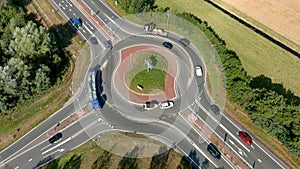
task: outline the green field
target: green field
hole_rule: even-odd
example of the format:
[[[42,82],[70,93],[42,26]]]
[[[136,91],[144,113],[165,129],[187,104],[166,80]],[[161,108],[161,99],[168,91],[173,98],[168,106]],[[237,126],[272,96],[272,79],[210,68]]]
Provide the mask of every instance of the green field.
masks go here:
[[[166,61],[163,57],[156,53],[150,52],[146,52],[142,51],[144,52],[137,52],[131,55],[130,57],[130,61],[129,70],[125,75],[126,82],[130,89],[139,93],[147,94],[152,93],[157,89],[161,91],[164,90],[165,79],[166,75],[166,71],[168,66]],[[145,60],[149,61],[149,62],[152,66],[152,68],[149,72],[147,69],[147,65],[144,64]],[[143,87],[143,90],[141,90],[136,86],[139,85]]]
[[[262,74],[271,78],[274,82],[283,84],[285,88],[289,89],[299,96],[300,96],[300,60],[295,56],[275,45],[262,37],[216,9],[206,2],[201,0],[156,0],[156,5],[163,7],[170,7],[173,14],[177,12],[189,12],[208,22],[221,38],[225,40],[229,48],[235,51],[241,59],[243,66],[250,75],[255,76]]]
[[[140,72],[134,76],[130,84],[130,89],[134,90],[136,92],[146,94],[151,94],[157,93],[154,91],[164,91],[165,82],[166,72],[155,68],[149,71],[145,70],[144,70]],[[139,85],[143,87],[143,90],[138,89],[137,86]]]

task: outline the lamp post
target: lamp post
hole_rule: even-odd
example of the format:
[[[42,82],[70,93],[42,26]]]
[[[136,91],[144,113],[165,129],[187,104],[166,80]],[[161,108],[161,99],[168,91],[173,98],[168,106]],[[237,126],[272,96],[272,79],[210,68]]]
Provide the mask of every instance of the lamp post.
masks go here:
[[[169,8],[166,12],[168,18],[167,19],[167,28],[169,24],[169,18],[171,14],[171,13]]]

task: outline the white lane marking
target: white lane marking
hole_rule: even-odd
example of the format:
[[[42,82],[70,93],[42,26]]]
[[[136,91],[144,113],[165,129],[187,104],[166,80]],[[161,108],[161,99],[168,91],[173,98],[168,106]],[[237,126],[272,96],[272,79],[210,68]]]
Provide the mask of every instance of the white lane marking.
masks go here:
[[[30,161],[28,162],[32,161],[32,159],[31,157],[28,161]]]
[[[262,163],[262,160],[260,159],[258,159],[258,162]]]
[[[71,7],[69,10],[70,11],[72,11]]]
[[[64,11],[65,9],[65,7],[61,7],[63,8]]]
[[[15,169],[19,169],[19,166],[18,166],[16,167],[15,168]]]
[[[51,146],[51,144],[50,144],[46,146],[39,150],[41,150],[42,151],[47,148]]]
[[[87,32],[83,29],[81,30],[85,33]]]
[[[220,123],[219,126],[224,129],[226,133],[230,134],[232,138],[233,138],[245,149],[249,152],[250,152],[250,148],[249,150],[237,137],[236,139],[236,136],[232,134],[229,130]]]
[[[71,137],[68,138],[55,146],[43,152],[42,151],[42,155],[43,155],[48,152],[52,150],[65,143],[71,140]]]
[[[43,157],[44,159],[57,152],[62,152],[66,149],[57,149],[57,150],[51,153],[46,156]]]
[[[186,87],[187,85],[186,89],[187,87],[188,89],[191,84],[193,80],[193,77],[192,77],[188,79],[187,83]]]
[[[75,13],[72,14],[75,16]]]
[[[231,133],[227,128],[222,125],[224,124],[219,123],[219,125],[223,130],[231,135],[231,137],[233,137],[239,144],[243,146],[243,148],[247,150],[249,152],[250,152],[250,148],[249,150],[245,145],[241,143],[239,139],[235,138],[237,137]],[[208,112],[207,111],[199,102],[196,102],[199,107],[213,120],[216,122],[219,122]]]
[[[231,147],[226,141],[226,143],[230,148],[231,150],[237,154],[240,158],[241,159],[245,162],[243,163],[245,163],[249,166],[251,167],[252,165],[249,164],[248,161],[246,161],[238,152],[237,153],[235,149],[232,148],[234,147]],[[223,138],[221,137],[219,137],[221,136],[217,133],[205,122],[202,118],[197,115],[196,115],[198,119],[202,121],[210,130],[215,132],[212,132],[221,139]],[[189,109],[192,111],[195,111],[190,108]],[[232,140],[233,144],[234,144],[234,143]],[[180,113],[179,115],[181,115]],[[235,144],[234,146],[236,146]]]
[[[94,1],[90,1],[94,4],[95,4]]]
[[[106,60],[105,61],[100,68],[102,70],[106,67],[108,63],[108,59]]]

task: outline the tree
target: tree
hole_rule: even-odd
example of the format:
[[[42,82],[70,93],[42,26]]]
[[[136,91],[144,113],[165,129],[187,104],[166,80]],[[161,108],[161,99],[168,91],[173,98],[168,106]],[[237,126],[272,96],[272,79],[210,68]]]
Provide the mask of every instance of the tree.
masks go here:
[[[31,84],[30,79],[30,68],[19,58],[11,58],[6,66],[2,67],[1,65],[0,68],[0,95],[1,101],[0,105],[2,106],[0,109],[4,112],[8,109],[12,107],[20,100],[25,100],[25,99],[30,97],[30,92],[31,94],[30,87]]]
[[[49,33],[47,33],[45,28],[40,26],[41,27],[37,27],[37,25],[31,21],[29,21],[26,26],[21,28],[19,27],[16,28],[13,33],[12,38],[8,47],[10,54],[14,56],[24,58],[25,60],[29,60],[30,59],[32,61],[39,60],[45,56],[46,54],[50,52],[51,41]]]
[[[49,88],[51,84],[50,85],[50,80],[49,76],[50,70],[47,66],[43,65],[40,66],[42,67],[38,69],[36,73],[33,89],[35,91],[38,93],[39,93]]]

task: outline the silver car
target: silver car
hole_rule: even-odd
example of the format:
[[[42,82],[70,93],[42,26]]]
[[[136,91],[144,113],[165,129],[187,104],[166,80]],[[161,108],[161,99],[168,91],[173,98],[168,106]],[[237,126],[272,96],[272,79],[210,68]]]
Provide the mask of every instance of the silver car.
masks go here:
[[[160,103],[160,109],[168,109],[173,107],[174,106],[174,102],[169,100],[165,101]]]
[[[199,65],[198,64],[195,68],[196,74],[198,76],[202,76],[203,75],[201,66]]]

